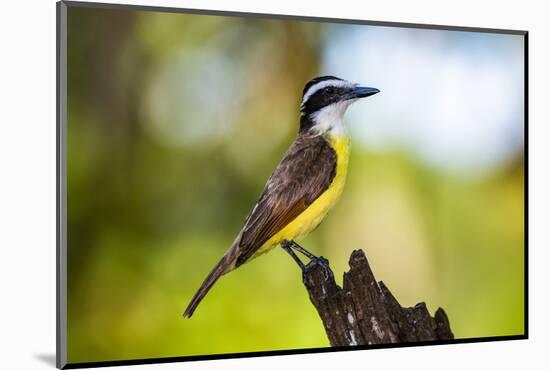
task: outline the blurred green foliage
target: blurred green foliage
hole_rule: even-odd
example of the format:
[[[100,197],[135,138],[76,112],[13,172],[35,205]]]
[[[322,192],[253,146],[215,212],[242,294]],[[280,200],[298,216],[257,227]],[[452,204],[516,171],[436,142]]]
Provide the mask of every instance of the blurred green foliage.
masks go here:
[[[277,250],[220,279],[191,320],[182,319],[182,311],[203,279],[231,243],[264,184],[297,130],[299,98],[304,83],[319,72],[319,61],[328,25],[309,22],[92,9],[68,8],[68,362],[80,362],[318,347],[328,346],[323,327],[301,283],[299,270],[283,251]],[[404,150],[374,153],[363,147],[353,147],[347,185],[341,200],[320,228],[302,242],[307,248],[328,258],[338,277],[347,269],[347,259],[353,249],[364,248],[378,278],[384,280],[404,306],[425,300],[432,313],[438,306],[445,307],[457,338],[522,334],[524,319],[524,173],[522,152],[514,161],[474,177],[442,171],[419,163]]]

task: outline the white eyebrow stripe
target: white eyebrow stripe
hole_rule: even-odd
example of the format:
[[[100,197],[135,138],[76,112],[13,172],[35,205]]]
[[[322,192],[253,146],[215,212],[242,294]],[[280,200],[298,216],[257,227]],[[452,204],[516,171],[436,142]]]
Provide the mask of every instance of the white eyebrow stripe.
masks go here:
[[[329,86],[340,87],[350,87],[354,86],[349,82],[344,80],[340,80],[332,79],[330,80],[325,80],[311,86],[304,95],[302,101],[302,107],[305,103],[310,97],[318,91],[324,88]]]

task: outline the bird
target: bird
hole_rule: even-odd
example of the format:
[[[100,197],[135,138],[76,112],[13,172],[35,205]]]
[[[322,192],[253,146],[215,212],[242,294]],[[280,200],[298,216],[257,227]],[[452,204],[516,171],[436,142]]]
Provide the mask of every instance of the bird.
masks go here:
[[[319,258],[299,245],[295,240],[312,232],[321,222],[340,197],[345,183],[349,158],[350,139],[343,121],[344,114],[349,106],[360,99],[379,93],[377,88],[365,87],[334,76],[320,76],[312,79],[305,84],[302,94],[298,132],[294,141],[268,180],[261,194],[245,219],[244,224],[230,247],[208,275],[188,305],[183,316],[190,318],[201,301],[220,277],[278,246],[282,247],[296,262],[303,271],[305,266],[294,251],[298,252],[312,260]]]

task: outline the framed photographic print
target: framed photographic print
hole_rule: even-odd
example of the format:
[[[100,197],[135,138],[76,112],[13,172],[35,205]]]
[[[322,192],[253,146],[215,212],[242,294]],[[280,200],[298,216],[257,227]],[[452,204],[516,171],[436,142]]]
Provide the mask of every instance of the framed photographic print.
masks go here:
[[[57,4],[58,38],[57,80],[58,143],[57,366],[68,368],[442,344],[527,338],[527,40],[527,31],[393,23],[386,22],[61,1]]]

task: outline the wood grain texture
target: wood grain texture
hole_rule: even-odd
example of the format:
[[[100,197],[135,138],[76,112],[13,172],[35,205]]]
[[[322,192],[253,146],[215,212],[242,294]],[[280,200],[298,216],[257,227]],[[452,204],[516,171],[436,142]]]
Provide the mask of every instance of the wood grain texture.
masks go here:
[[[419,303],[413,307],[402,307],[383,282],[377,282],[374,276],[363,251],[357,250],[351,254],[349,262],[350,270],[344,274],[343,287],[338,286],[328,265],[328,261],[324,259],[311,261],[306,267],[303,274],[303,281],[312,302],[317,310],[325,328],[331,346],[336,347],[355,345],[366,345],[396,343],[418,342],[454,339],[448,318],[443,309],[439,308],[433,317],[429,314],[425,303]]]

